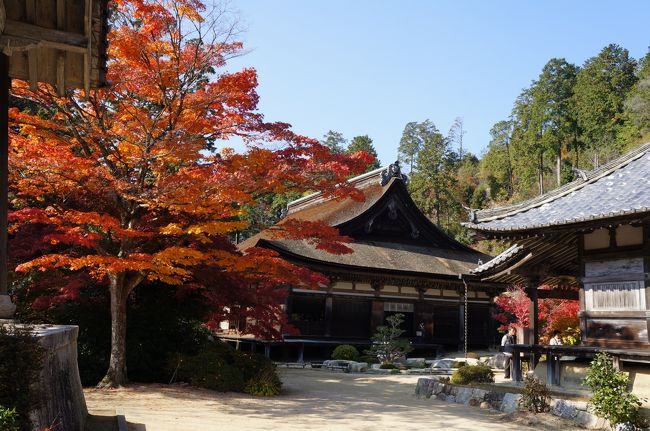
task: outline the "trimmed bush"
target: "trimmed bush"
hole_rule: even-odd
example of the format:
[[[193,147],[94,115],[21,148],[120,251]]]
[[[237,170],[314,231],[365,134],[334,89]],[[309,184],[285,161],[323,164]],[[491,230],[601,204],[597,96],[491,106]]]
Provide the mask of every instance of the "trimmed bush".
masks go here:
[[[550,403],[551,399],[550,392],[547,386],[537,378],[529,376],[526,376],[524,380],[525,384],[521,394],[521,397],[519,402],[520,406],[531,412],[535,413],[548,412],[550,409]]]
[[[29,419],[29,412],[37,407],[39,396],[39,382],[43,359],[45,352],[43,348],[29,330],[0,326],[0,406],[9,406],[10,409],[3,412],[7,422],[12,417],[17,421],[20,430],[31,430],[31,425]],[[11,411],[18,416],[10,416]]]
[[[380,369],[386,369],[395,370],[399,370],[399,367],[392,363],[383,363],[380,365]]]
[[[0,406],[0,431],[19,431],[18,418],[15,408],[10,409]]]
[[[346,360],[357,361],[360,355],[358,351],[353,345],[340,345],[336,347],[331,356],[332,359],[337,360]]]
[[[369,364],[377,364],[380,362],[376,356],[365,355],[361,355],[358,359],[359,362],[365,362]]]
[[[277,374],[274,364],[267,358],[258,354],[246,354],[235,350],[223,342],[213,342],[205,345],[197,355],[175,355],[170,364],[171,370],[176,372],[176,379],[192,385],[222,392],[244,392],[254,395],[270,396],[280,394],[281,382]]]
[[[450,381],[453,384],[489,383],[494,382],[494,374],[488,366],[482,365],[465,365],[457,369],[452,375]]]

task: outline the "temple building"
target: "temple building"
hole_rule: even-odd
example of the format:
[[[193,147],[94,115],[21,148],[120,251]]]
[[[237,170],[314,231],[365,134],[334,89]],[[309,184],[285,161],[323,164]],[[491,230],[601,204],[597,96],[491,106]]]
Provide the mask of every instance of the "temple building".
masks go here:
[[[591,346],[608,350],[622,359],[646,360],[650,344],[648,337],[650,316],[650,142],[627,154],[587,174],[581,172],[581,178],[556,190],[531,200],[507,207],[473,212],[468,226],[483,237],[510,241],[513,245],[507,251],[471,271],[474,276],[483,281],[525,285],[534,304],[530,344],[538,344],[536,301],[542,297],[575,297],[580,299],[581,345],[588,354]],[[545,290],[537,289],[544,284]]]
[[[413,202],[407,190],[407,178],[396,163],[385,169],[379,169],[351,179],[352,183],[365,194],[365,201],[327,199],[316,193],[289,203],[286,219],[319,220],[339,229],[340,233],[352,237],[352,253],[338,255],[319,250],[305,241],[274,239],[266,230],[240,244],[242,249],[256,246],[274,249],[286,260],[326,275],[331,281],[329,285],[316,290],[291,287],[285,306],[289,321],[299,331],[299,335],[285,335],[281,343],[286,350],[299,350],[299,360],[311,356],[323,356],[323,352],[344,343],[367,347],[377,326],[384,324],[386,317],[399,312],[405,316],[403,327],[417,353],[431,355],[441,348],[457,349],[464,345],[465,337],[470,346],[486,346],[497,343],[496,325],[490,315],[491,298],[497,293],[498,285],[490,282],[464,280],[474,268],[489,257],[452,239],[426,217]]]

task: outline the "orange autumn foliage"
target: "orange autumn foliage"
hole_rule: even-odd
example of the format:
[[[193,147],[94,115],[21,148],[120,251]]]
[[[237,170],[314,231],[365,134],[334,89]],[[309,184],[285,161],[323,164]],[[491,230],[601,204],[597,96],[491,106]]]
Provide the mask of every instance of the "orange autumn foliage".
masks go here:
[[[373,160],[367,153],[333,154],[316,140],[293,133],[287,123],[267,123],[258,109],[257,74],[253,68],[232,72],[223,69],[229,58],[242,53],[242,44],[232,38],[235,31],[224,10],[210,16],[199,0],[116,0],[109,46],[108,88],[57,96],[55,89],[42,84],[33,92],[25,82],[14,81],[12,93],[31,109],[10,109],[11,230],[15,243],[24,243],[25,234],[40,244],[31,256],[21,255],[16,271],[81,271],[99,280],[109,280],[112,301],[123,303],[135,286],[147,279],[203,289],[216,306],[212,319],[228,317],[223,308],[238,300],[237,294],[216,296],[209,289],[222,277],[246,296],[256,291],[254,300],[265,305],[255,318],[275,318],[259,328],[267,336],[278,336],[275,323],[282,320],[275,291],[280,284],[304,284],[315,286],[326,281],[323,277],[295,267],[268,251],[254,250],[244,255],[228,242],[228,235],[247,228],[247,212],[265,195],[319,190],[328,197],[363,199],[363,195],[344,180],[362,171]],[[283,225],[280,234],[291,238],[308,238],[316,247],[335,253],[347,253],[346,238],[322,223],[293,221]],[[122,352],[112,351],[109,383],[120,386],[126,379]],[[113,348],[121,343],[124,316],[113,316]],[[247,150],[239,154],[224,145],[231,137],[245,141]],[[206,280],[207,271],[217,277]]]

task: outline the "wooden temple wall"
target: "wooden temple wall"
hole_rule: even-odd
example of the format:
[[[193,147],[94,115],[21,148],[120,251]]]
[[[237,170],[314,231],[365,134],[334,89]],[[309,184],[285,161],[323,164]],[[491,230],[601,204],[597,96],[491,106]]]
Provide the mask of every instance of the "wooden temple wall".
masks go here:
[[[648,278],[650,271],[650,230],[647,226],[623,224],[613,228],[601,228],[584,235],[580,248],[581,266],[580,315],[583,344],[593,346],[635,348],[650,348],[648,333],[650,326],[650,286]]]
[[[302,337],[326,337],[338,339],[369,339],[379,326],[385,324],[387,316],[399,313],[404,315],[403,329],[406,337],[424,342],[458,346],[464,335],[464,298],[455,290],[447,287],[420,289],[408,286],[386,285],[380,287],[369,283],[338,281],[326,290],[293,289],[287,300],[287,313],[291,324],[299,330]],[[491,317],[491,304],[489,295],[484,292],[470,291],[468,297],[468,343],[475,345],[489,345],[497,342],[496,324]]]

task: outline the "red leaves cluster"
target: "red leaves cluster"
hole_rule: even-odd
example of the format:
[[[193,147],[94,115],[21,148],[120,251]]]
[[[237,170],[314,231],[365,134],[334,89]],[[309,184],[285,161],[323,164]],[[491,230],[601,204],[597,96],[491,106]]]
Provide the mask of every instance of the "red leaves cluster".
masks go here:
[[[295,134],[287,123],[266,123],[257,109],[257,76],[254,68],[229,73],[222,69],[230,57],[239,53],[243,46],[230,36],[235,33],[229,22],[204,21],[204,5],[198,0],[115,0],[116,18],[110,35],[109,88],[58,96],[54,89],[44,84],[32,92],[25,83],[14,81],[13,94],[32,106],[29,111],[11,110],[10,163],[12,206],[11,217],[12,243],[18,271],[38,270],[88,274],[102,281],[113,274],[115,280],[154,280],[206,290],[205,296],[215,307],[214,319],[223,317],[226,306],[259,316],[258,320],[277,318],[280,314],[278,286],[289,284],[317,285],[326,282],[322,277],[289,264],[272,253],[257,250],[242,256],[228,241],[229,235],[246,227],[246,210],[271,193],[320,191],[327,196],[363,198],[345,179],[363,171],[372,158],[364,153],[349,155],[334,154],[315,140]],[[319,248],[336,253],[347,252],[344,237],[322,224],[293,221],[278,232],[291,238],[307,238]],[[218,146],[231,137],[243,138],[248,144],[242,155]],[[273,141],[275,149],[268,148],[265,143]]]
[[[579,307],[579,301],[575,300],[549,299],[538,299],[538,317],[541,328],[540,333],[543,337],[547,337],[555,330],[563,331],[570,327],[576,329],[579,325],[578,315]],[[506,330],[508,326],[528,327],[530,322],[529,308],[531,301],[521,286],[515,286],[510,288],[495,298],[494,302],[501,310],[493,315],[494,319],[501,323],[500,330]]]

